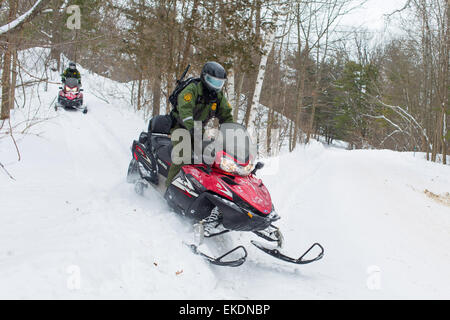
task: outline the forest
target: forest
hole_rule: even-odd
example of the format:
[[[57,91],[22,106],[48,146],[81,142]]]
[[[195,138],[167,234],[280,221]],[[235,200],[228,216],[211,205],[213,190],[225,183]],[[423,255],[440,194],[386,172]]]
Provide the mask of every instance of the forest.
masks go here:
[[[50,81],[46,74],[34,74],[25,68],[19,52],[32,48],[48,48],[49,55],[44,57],[46,70],[62,71],[67,67],[63,62],[63,56],[93,72],[116,81],[130,84],[129,100],[135,109],[149,117],[170,111],[169,97],[178,78],[190,63],[192,75],[198,75],[205,61],[217,61],[227,69],[226,95],[233,108],[234,118],[246,126],[256,126],[270,156],[284,146],[290,151],[314,138],[330,144],[334,141],[345,141],[350,149],[384,149],[425,152],[427,160],[446,164],[450,148],[449,99],[450,5],[448,0],[403,0],[401,8],[385,15],[388,37],[379,38],[366,28],[342,26],[342,19],[364,4],[364,0],[81,0],[2,0],[0,4],[1,96],[0,139],[12,135],[11,110],[25,107],[16,100],[17,94],[25,94],[25,87]],[[23,75],[34,80],[21,81]]]

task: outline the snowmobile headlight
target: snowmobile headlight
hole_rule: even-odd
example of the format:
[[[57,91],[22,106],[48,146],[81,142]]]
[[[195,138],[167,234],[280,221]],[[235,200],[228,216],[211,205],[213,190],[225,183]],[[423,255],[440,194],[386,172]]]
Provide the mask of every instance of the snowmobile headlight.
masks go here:
[[[220,168],[224,171],[231,173],[237,174],[241,176],[248,176],[251,172],[253,168],[253,165],[250,161],[249,164],[245,166],[241,166],[237,164],[234,160],[228,157],[224,156],[221,159]]]
[[[237,171],[238,167],[238,166],[235,161],[226,156],[222,156],[221,160],[220,167],[222,170],[227,172],[234,173]]]
[[[247,166],[238,166],[237,173],[242,176],[248,176],[251,172],[253,168],[253,163],[249,162]]]
[[[77,88],[75,87],[76,88],[71,88],[67,86],[66,87],[66,92],[77,92]]]

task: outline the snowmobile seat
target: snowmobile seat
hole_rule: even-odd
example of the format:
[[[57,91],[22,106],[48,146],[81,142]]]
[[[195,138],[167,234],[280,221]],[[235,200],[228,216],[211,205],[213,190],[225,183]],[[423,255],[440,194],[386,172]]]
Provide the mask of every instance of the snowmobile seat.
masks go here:
[[[172,145],[171,138],[167,136],[153,135],[151,137],[151,145],[156,149],[158,149],[164,146],[171,145]]]
[[[148,129],[149,133],[165,134],[169,135],[173,124],[173,120],[171,115],[158,115],[154,117],[149,121],[149,127]]]
[[[151,138],[151,144],[153,147],[158,157],[159,158],[170,164],[172,162],[171,159],[171,153],[173,146],[170,137],[166,136],[156,135],[152,135]]]

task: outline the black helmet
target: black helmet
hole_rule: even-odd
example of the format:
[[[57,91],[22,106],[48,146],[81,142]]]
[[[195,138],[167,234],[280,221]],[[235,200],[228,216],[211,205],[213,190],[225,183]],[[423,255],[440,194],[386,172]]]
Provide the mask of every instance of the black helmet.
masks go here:
[[[76,64],[74,62],[70,62],[69,65],[69,69],[74,70],[76,69]]]
[[[201,80],[208,90],[217,92],[221,91],[227,78],[227,75],[225,70],[219,63],[215,62],[207,62],[203,67],[201,75]]]

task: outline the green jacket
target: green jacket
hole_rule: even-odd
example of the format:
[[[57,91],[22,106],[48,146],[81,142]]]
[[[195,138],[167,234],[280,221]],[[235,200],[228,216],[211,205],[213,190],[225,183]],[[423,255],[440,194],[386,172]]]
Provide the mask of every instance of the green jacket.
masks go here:
[[[77,69],[73,70],[72,70],[69,68],[68,68],[63,72],[62,77],[63,82],[66,78],[74,78],[79,79],[80,84],[81,82],[81,75]]]
[[[211,101],[207,103],[205,100],[203,84],[199,82],[189,84],[178,96],[178,103],[177,108],[172,111],[174,116],[177,120],[178,124],[174,127],[184,127],[188,130],[191,130],[194,126],[194,121],[202,121],[203,125],[205,125],[207,121],[214,117],[218,118],[220,123],[233,122],[232,108],[231,107],[222,91],[217,94],[216,102]]]

